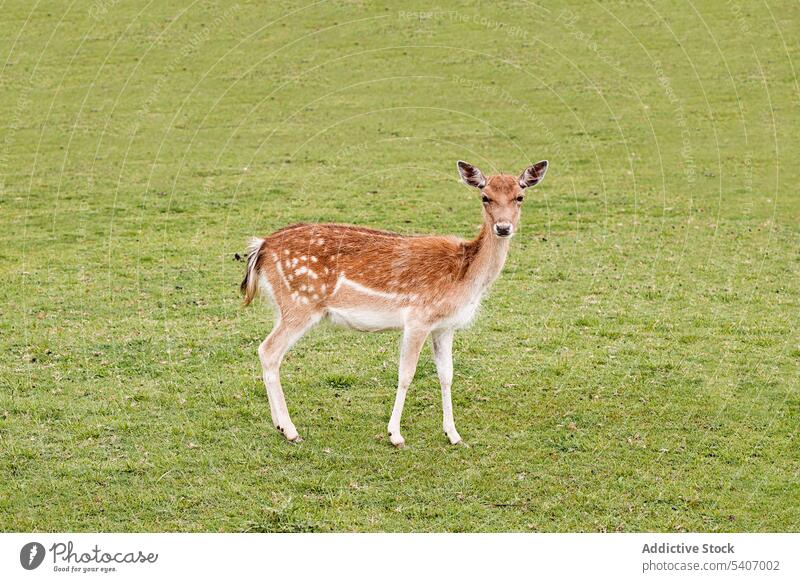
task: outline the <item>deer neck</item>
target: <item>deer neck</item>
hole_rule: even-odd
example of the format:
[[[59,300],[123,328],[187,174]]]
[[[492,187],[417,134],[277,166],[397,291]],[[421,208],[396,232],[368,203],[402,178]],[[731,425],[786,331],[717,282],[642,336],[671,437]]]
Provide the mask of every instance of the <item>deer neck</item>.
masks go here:
[[[510,237],[502,238],[494,236],[491,231],[491,226],[484,223],[476,238],[466,244],[467,256],[473,255],[467,271],[467,279],[471,281],[474,289],[481,293],[485,292],[494,281],[500,273],[506,260],[509,247]]]

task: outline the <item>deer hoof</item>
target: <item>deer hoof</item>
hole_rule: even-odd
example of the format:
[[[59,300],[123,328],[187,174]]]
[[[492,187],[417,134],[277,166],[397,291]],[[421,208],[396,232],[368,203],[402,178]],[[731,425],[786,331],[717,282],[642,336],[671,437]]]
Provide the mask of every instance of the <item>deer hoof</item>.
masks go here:
[[[279,432],[289,441],[294,443],[301,442],[302,440],[294,426],[286,427],[280,426],[276,426]]]
[[[396,448],[400,449],[405,448],[405,441],[403,437],[398,434],[389,434],[390,441]]]
[[[460,435],[455,431],[452,435],[445,432],[445,434],[452,445],[459,445],[466,446],[466,445]]]

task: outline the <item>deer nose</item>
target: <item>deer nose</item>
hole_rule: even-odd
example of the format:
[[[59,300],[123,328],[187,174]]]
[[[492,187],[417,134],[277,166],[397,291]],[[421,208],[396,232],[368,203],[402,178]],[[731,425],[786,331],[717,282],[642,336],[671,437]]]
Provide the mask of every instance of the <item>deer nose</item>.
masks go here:
[[[497,236],[502,237],[509,237],[512,233],[512,225],[509,223],[504,222],[500,223],[496,223],[494,227],[495,232]]]

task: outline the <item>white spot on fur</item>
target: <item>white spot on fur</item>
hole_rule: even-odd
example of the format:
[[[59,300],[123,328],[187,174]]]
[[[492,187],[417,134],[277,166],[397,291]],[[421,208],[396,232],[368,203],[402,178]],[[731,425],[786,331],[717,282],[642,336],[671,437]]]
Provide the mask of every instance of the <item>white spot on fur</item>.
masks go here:
[[[282,281],[288,290],[290,287],[289,283],[284,274],[283,270],[281,266],[280,261],[279,261],[275,263],[276,269],[278,272]]]
[[[300,258],[300,260],[305,261],[307,260],[307,256],[306,255],[302,255]]]
[[[304,266],[302,266],[294,271],[295,275],[299,276],[305,274],[308,270],[308,268]]]
[[[288,255],[289,254],[289,250],[288,249],[284,249],[284,255]]]
[[[315,263],[319,260],[317,258],[316,256],[311,256],[311,261]]]
[[[298,260],[295,256],[295,258],[292,258],[291,265],[293,267],[294,267],[298,264]]]
[[[313,300],[317,300],[319,299],[319,295],[315,293],[312,298]]]
[[[318,276],[313,270],[309,269],[307,270],[309,276],[314,279],[318,279]]]
[[[301,302],[304,304],[308,304],[309,302],[309,301],[308,297],[304,296],[301,297]]]

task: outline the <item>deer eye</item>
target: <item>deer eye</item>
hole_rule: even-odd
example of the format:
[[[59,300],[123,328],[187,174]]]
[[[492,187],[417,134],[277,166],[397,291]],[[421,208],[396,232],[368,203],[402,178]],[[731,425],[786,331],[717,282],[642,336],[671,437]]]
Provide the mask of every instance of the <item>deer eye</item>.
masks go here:
[[[482,199],[483,204],[487,204],[490,203],[490,199],[488,196],[484,195],[483,194]]]
[[[517,197],[516,200],[518,203],[522,203],[524,200],[524,196],[521,195]]]

